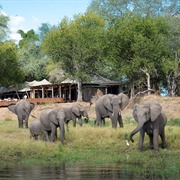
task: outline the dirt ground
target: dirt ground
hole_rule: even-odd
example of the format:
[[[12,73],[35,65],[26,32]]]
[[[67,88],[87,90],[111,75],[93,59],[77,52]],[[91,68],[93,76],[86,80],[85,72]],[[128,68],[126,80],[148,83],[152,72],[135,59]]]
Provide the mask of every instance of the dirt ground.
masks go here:
[[[180,118],[180,97],[162,97],[154,95],[148,95],[150,96],[138,97],[134,99],[131,99],[128,105],[124,111],[123,109],[122,116],[132,116],[132,112],[133,106],[135,103],[141,104],[147,101],[155,101],[162,105],[163,110],[166,114],[169,120],[172,119]],[[77,103],[78,102],[73,102],[75,103],[53,103],[36,105],[32,112],[30,113],[39,119],[40,114],[42,111],[44,109],[49,107],[54,108],[60,108],[60,109],[64,106],[71,104]],[[17,119],[17,116],[11,112],[9,111],[7,107],[2,107],[4,108],[0,108],[0,119],[4,119],[8,118]],[[94,108],[95,104],[95,100],[91,106],[90,107],[90,103],[82,102],[79,103],[87,107],[87,109],[89,116],[90,119],[95,119],[95,112]],[[35,119],[32,117],[28,118],[31,119]]]

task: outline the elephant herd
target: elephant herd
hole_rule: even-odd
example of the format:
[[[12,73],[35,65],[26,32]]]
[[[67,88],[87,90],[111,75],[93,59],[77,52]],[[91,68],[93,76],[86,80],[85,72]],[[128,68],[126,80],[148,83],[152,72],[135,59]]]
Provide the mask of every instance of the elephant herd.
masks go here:
[[[76,120],[78,117],[78,122],[82,127],[82,117],[85,117],[85,122],[88,123],[89,119],[88,113],[86,107],[79,104],[72,105],[68,105],[60,109],[52,109],[48,108],[43,110],[40,115],[40,120],[33,120],[29,128],[31,136],[37,141],[39,134],[44,134],[44,140],[54,142],[57,137],[57,129],[59,126],[60,132],[60,141],[63,143],[65,139],[65,129],[64,124],[68,125],[69,121],[72,120],[74,128],[76,125]],[[153,101],[149,101],[141,105],[135,104],[133,108],[133,117],[137,123],[137,127],[130,133],[130,140],[134,143],[133,136],[138,132],[140,132],[138,147],[141,152],[143,148],[143,144],[145,133],[149,136],[150,143],[150,147],[156,154],[158,151],[158,138],[160,134],[162,142],[162,148],[166,148],[165,133],[165,126],[167,122],[167,118],[165,114],[162,110],[161,105]],[[95,122],[95,126],[102,126],[102,124],[105,124],[105,118],[110,118],[112,124],[112,128],[117,128],[117,123],[122,129],[123,125],[121,113],[129,103],[129,98],[125,94],[121,93],[117,95],[111,94],[107,94],[100,97],[96,100],[95,108],[96,118]],[[8,109],[17,115],[19,128],[23,128],[23,119],[25,122],[25,127],[28,128],[28,119],[31,112],[34,107],[34,104],[25,100],[23,100],[17,103],[12,103],[8,105]]]

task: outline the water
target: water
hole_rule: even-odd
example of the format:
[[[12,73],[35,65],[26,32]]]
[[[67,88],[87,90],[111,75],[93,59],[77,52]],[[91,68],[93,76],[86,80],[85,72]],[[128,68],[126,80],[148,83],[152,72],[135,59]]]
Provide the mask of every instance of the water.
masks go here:
[[[37,180],[41,179],[46,180],[53,180],[57,179],[70,180],[100,180],[105,179],[118,180],[116,179],[126,180],[141,179],[142,177],[140,178],[135,176],[132,172],[130,173],[125,170],[121,171],[119,167],[117,167],[109,165],[98,166],[98,165],[89,164],[75,165],[77,164],[71,165],[65,165],[63,164],[59,166],[47,167],[41,167],[37,166],[31,167],[33,166],[27,167],[18,166],[14,167],[5,167],[7,168],[0,169],[0,180],[7,180],[5,179],[12,180],[10,179],[17,180]],[[159,177],[157,177],[159,176],[153,177],[145,177],[142,179],[163,179]]]

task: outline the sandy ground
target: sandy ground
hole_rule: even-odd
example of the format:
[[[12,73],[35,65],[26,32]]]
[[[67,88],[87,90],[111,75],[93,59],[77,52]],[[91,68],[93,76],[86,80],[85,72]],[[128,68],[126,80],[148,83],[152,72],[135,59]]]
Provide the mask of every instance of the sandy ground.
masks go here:
[[[150,96],[146,96],[139,98],[131,99],[128,105],[124,111],[123,109],[122,116],[132,116],[132,112],[133,106],[136,102],[137,103],[141,104],[147,101],[155,101],[159,103],[161,105],[169,120],[171,119],[180,118],[180,97],[163,97],[152,95],[148,95]],[[78,102],[74,102],[74,103],[54,103],[36,105],[32,112],[30,113],[39,119],[40,114],[42,111],[44,109],[48,107],[55,108],[60,108],[60,109],[64,106],[71,104],[77,103]],[[11,112],[9,111],[7,107],[3,107],[1,108],[0,109],[0,120],[8,118],[17,119],[17,116]],[[90,103],[82,102],[78,103],[87,107],[87,109],[90,119],[95,119],[95,112],[94,108],[95,102],[90,106]],[[34,118],[30,116],[30,120],[34,119]]]

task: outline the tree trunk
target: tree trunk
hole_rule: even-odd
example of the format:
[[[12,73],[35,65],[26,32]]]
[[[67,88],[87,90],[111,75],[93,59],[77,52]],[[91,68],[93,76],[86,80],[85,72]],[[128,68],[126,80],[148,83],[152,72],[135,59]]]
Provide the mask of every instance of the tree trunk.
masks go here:
[[[82,102],[82,83],[79,79],[78,82],[78,91],[77,89],[78,93],[77,100],[78,102]]]
[[[151,94],[151,93],[150,88],[151,90],[150,79],[150,74],[148,73],[148,69],[147,68],[143,69],[141,68],[142,71],[146,74],[147,80],[147,85],[148,95]]]
[[[133,98],[134,96],[134,81],[132,80],[130,85],[131,89],[130,94],[130,98]]]

